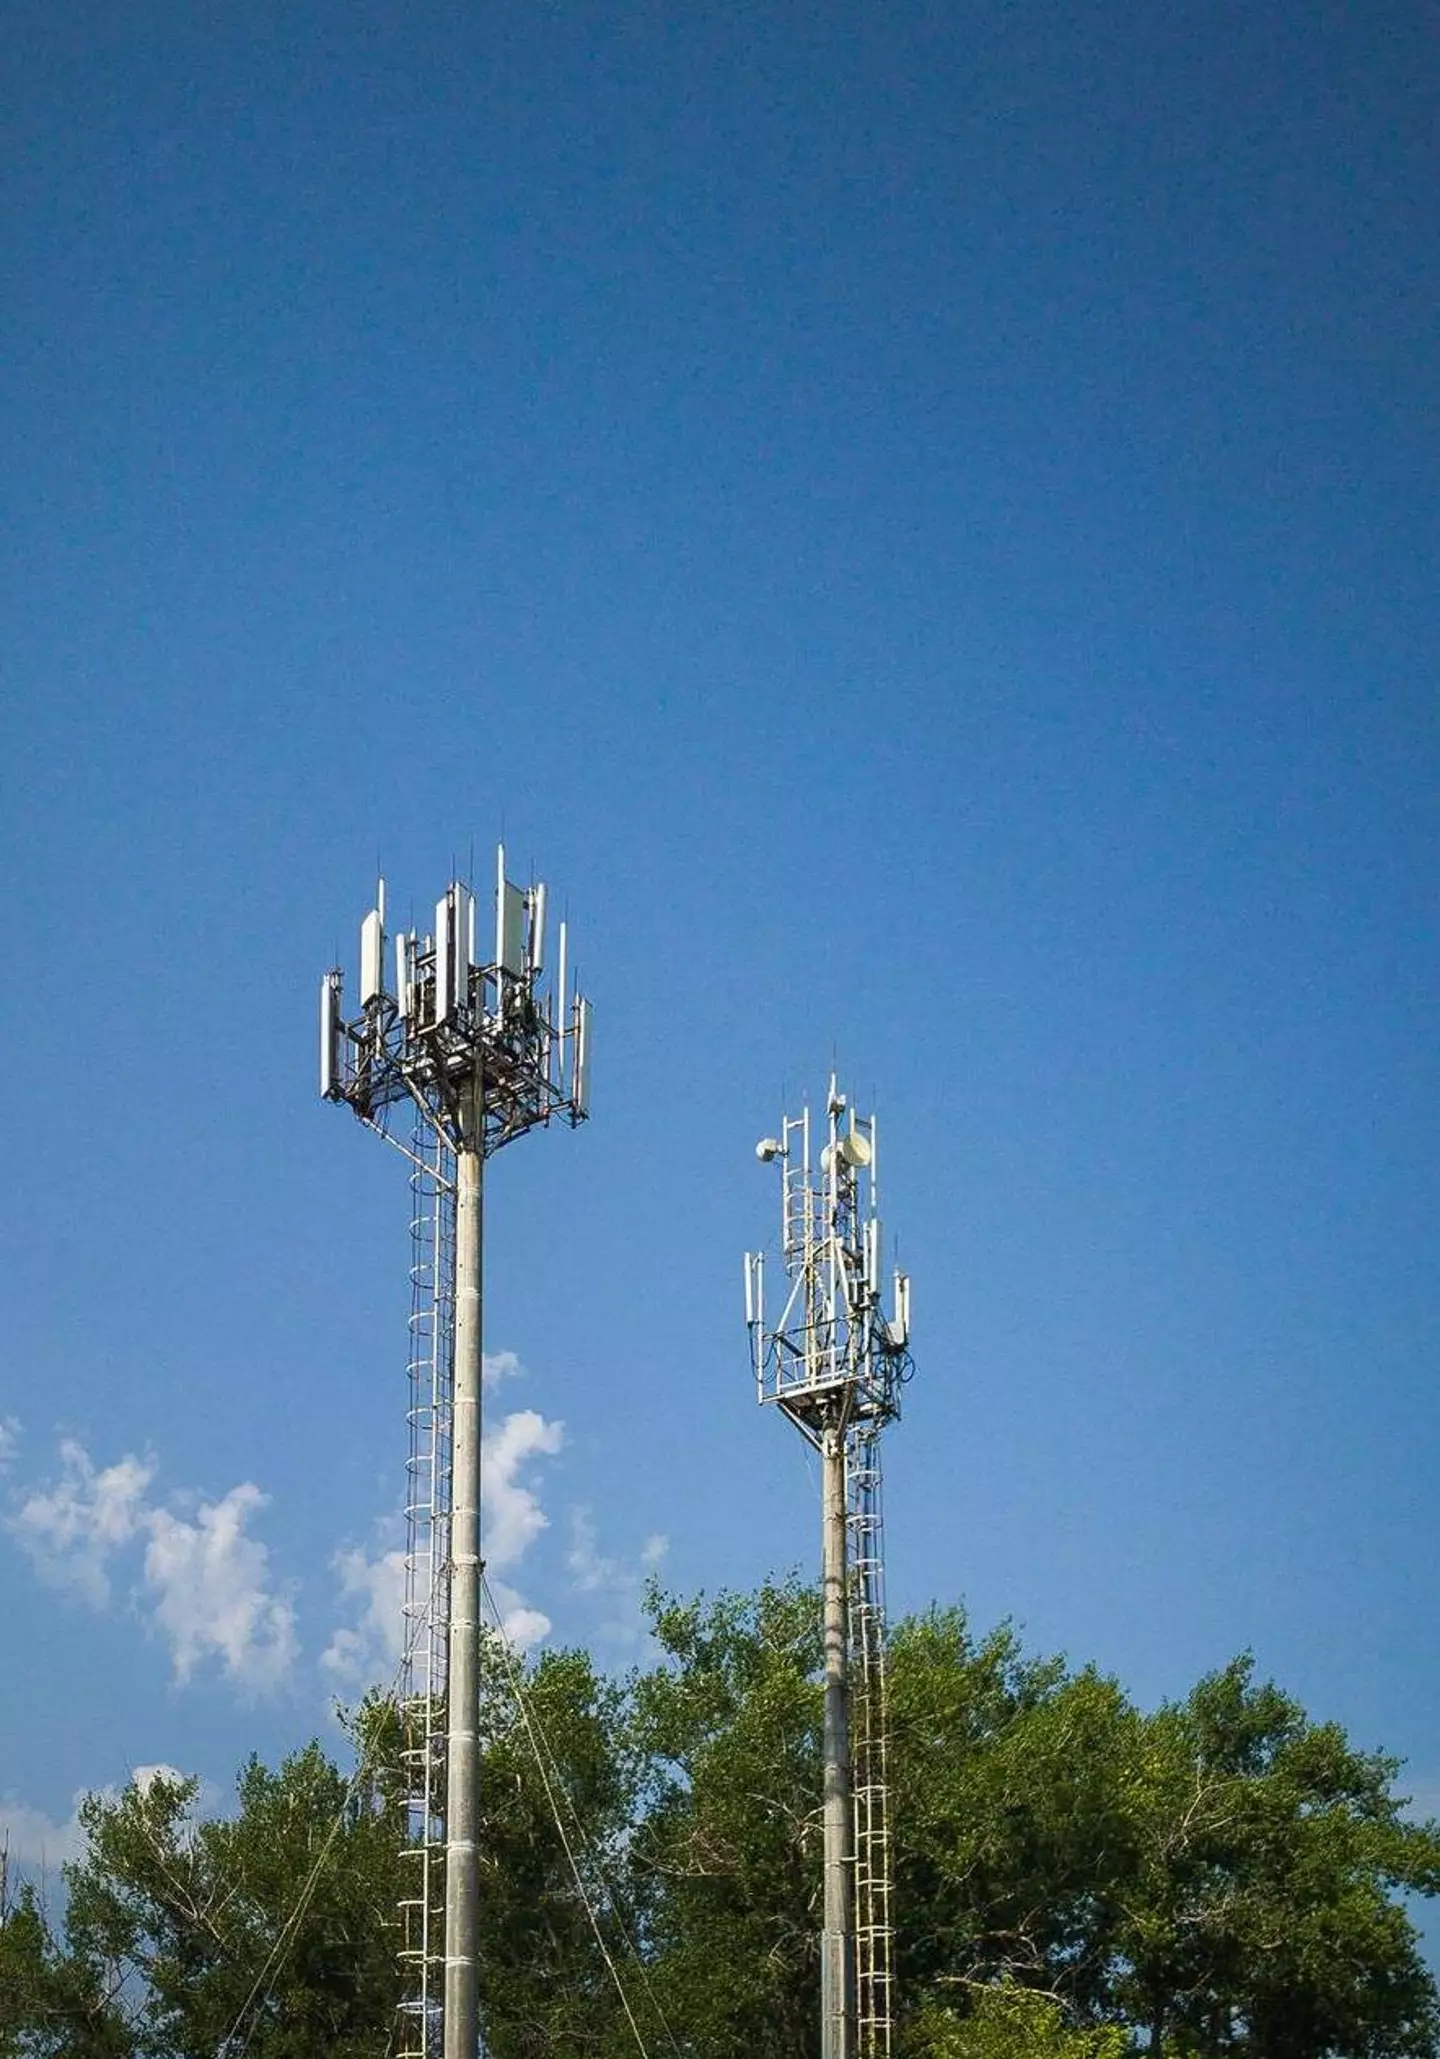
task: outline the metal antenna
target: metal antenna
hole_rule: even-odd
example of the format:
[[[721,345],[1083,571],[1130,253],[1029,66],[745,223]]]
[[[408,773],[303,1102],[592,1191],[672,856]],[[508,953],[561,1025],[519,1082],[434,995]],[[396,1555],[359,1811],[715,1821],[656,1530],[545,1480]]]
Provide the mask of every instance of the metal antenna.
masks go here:
[[[877,1205],[878,1119],[853,1111],[832,1072],[825,1107],[825,1143],[814,1159],[810,1109],[783,1118],[779,1136],[761,1139],[756,1156],[781,1168],[781,1245],[785,1300],[777,1320],[766,1318],[764,1253],[745,1254],[746,1317],[758,1398],[786,1415],[821,1457],[824,1696],[824,1892],[821,1946],[821,2059],[890,2059],[893,2031],[893,1874],[889,1818],[880,1432],[900,1413],[900,1390],[913,1369],[909,1351],[909,1279],[895,1273],[891,1315],[882,1313],[882,1237]]]
[[[389,967],[383,907],[376,905],[361,923],[359,1014],[344,1016],[342,971],[327,973],[320,992],[320,1087],[410,1160],[412,1242],[405,1576],[405,1662],[401,1691],[405,1879],[398,1910],[403,1991],[393,2051],[397,2059],[475,2059],[478,2048],[478,1831],[483,1161],[508,1142],[555,1119],[575,1126],[588,1116],[591,1004],[550,986],[543,967],[545,888],[520,889],[506,880],[502,847],[497,875],[494,945],[478,947],[471,885],[454,878],[435,908],[435,932],[422,938],[413,928],[396,935]],[[391,1135],[394,1111],[410,1111],[405,1137]]]

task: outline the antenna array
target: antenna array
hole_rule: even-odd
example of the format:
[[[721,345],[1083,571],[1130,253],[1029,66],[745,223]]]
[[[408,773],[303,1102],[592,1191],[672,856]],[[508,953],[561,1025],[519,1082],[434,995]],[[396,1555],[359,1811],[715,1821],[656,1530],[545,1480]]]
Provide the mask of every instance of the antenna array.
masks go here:
[[[567,990],[567,924],[559,923],[556,976],[551,990],[543,979],[547,889],[540,883],[523,890],[506,880],[503,845],[498,852],[493,956],[477,950],[477,899],[467,883],[454,880],[436,905],[434,934],[404,931],[393,937],[393,968],[388,986],[384,880],[360,931],[360,1015],[343,1017],[343,972],[327,973],[321,987],[320,1080],[323,1097],[348,1103],[360,1119],[389,1138],[388,1113],[397,1104],[414,1103],[424,1124],[440,1134],[452,1152],[459,1148],[477,1075],[483,1075],[484,1155],[556,1116],[575,1124],[588,1114],[592,1008],[575,986]]]
[[[822,2059],[889,2059],[893,2027],[893,1896],[888,1787],[881,1432],[900,1412],[900,1389],[912,1370],[909,1348],[910,1282],[896,1270],[889,1315],[883,1309],[881,1224],[878,1209],[878,1123],[851,1110],[832,1075],[826,1106],[826,1142],[813,1159],[810,1110],[783,1120],[780,1137],[762,1139],[756,1156],[782,1167],[781,1238],[785,1299],[775,1322],[767,1320],[765,1254],[746,1254],[746,1313],[758,1399],[777,1406],[821,1454],[825,1693],[825,1871],[821,1969]]]

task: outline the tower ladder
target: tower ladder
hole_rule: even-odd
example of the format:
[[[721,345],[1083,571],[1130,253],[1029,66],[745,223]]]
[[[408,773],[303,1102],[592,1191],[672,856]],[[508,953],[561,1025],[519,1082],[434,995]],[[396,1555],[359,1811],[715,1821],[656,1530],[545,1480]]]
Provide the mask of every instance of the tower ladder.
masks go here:
[[[455,1184],[453,1155],[436,1127],[419,1119],[412,1135],[411,1296],[408,1356],[408,1440],[403,1618],[405,1643],[399,1707],[403,1777],[402,1888],[398,1911],[402,1984],[395,2045],[396,2059],[432,2059],[440,2050],[444,1983],[445,1763],[450,1541]]]
[[[855,1983],[854,1994],[857,2059],[889,2059],[892,2042],[893,1940],[893,1863],[888,1772],[888,1724],[880,1419],[868,1416],[852,1423],[847,1442],[847,1521],[850,1545],[849,1621],[854,1829]]]

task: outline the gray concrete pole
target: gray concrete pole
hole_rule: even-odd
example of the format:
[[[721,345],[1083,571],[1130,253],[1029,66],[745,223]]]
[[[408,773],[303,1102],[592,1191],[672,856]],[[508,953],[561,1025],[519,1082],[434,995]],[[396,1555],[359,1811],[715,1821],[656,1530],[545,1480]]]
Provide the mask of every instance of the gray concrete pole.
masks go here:
[[[833,1424],[825,1429],[822,1446],[822,1570],[824,1694],[823,1748],[824,1762],[823,1805],[824,1848],[823,1929],[821,1951],[822,2022],[821,2059],[851,2059],[853,2046],[852,1968],[853,1948],[852,1845],[852,1789],[848,1721],[847,1551],[844,1432]]]
[[[479,2043],[477,1978],[479,1898],[478,1865],[479,1748],[480,1476],[482,1326],[483,1123],[478,1079],[457,1159],[450,1619],[449,1625],[445,1899],[444,2059],[476,2059]]]

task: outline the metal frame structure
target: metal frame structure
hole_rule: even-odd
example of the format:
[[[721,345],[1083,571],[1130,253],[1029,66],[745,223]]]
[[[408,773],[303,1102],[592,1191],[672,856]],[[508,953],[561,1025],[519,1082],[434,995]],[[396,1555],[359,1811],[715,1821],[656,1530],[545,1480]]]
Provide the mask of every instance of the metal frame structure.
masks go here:
[[[346,1019],[341,970],[326,974],[320,995],[320,1084],[323,1097],[344,1104],[411,1161],[412,1237],[403,1659],[400,1684],[406,1877],[398,1913],[404,1986],[394,2047],[396,2059],[475,2059],[478,2048],[478,1705],[480,1630],[480,1450],[484,1160],[515,1138],[558,1119],[574,1127],[589,1115],[590,1003],[567,984],[567,932],[561,923],[554,985],[545,976],[546,889],[507,881],[503,846],[498,852],[494,954],[478,952],[475,897],[468,882],[453,880],[436,906],[433,934],[396,934],[388,985],[384,882],[361,926],[359,1014]],[[411,1111],[403,1138],[392,1129],[398,1109]]]
[[[852,1110],[832,1075],[826,1103],[826,1142],[814,1160],[810,1110],[783,1119],[780,1137],[761,1139],[756,1155],[782,1167],[781,1246],[787,1294],[777,1321],[766,1320],[764,1253],[745,1255],[746,1313],[758,1399],[776,1405],[821,1455],[824,1666],[824,1911],[821,1944],[821,2059],[889,2059],[893,2026],[893,1893],[888,1791],[883,1522],[879,1434],[900,1412],[900,1389],[912,1370],[909,1348],[910,1279],[896,1270],[890,1315],[884,1313],[877,1175],[878,1124]]]

